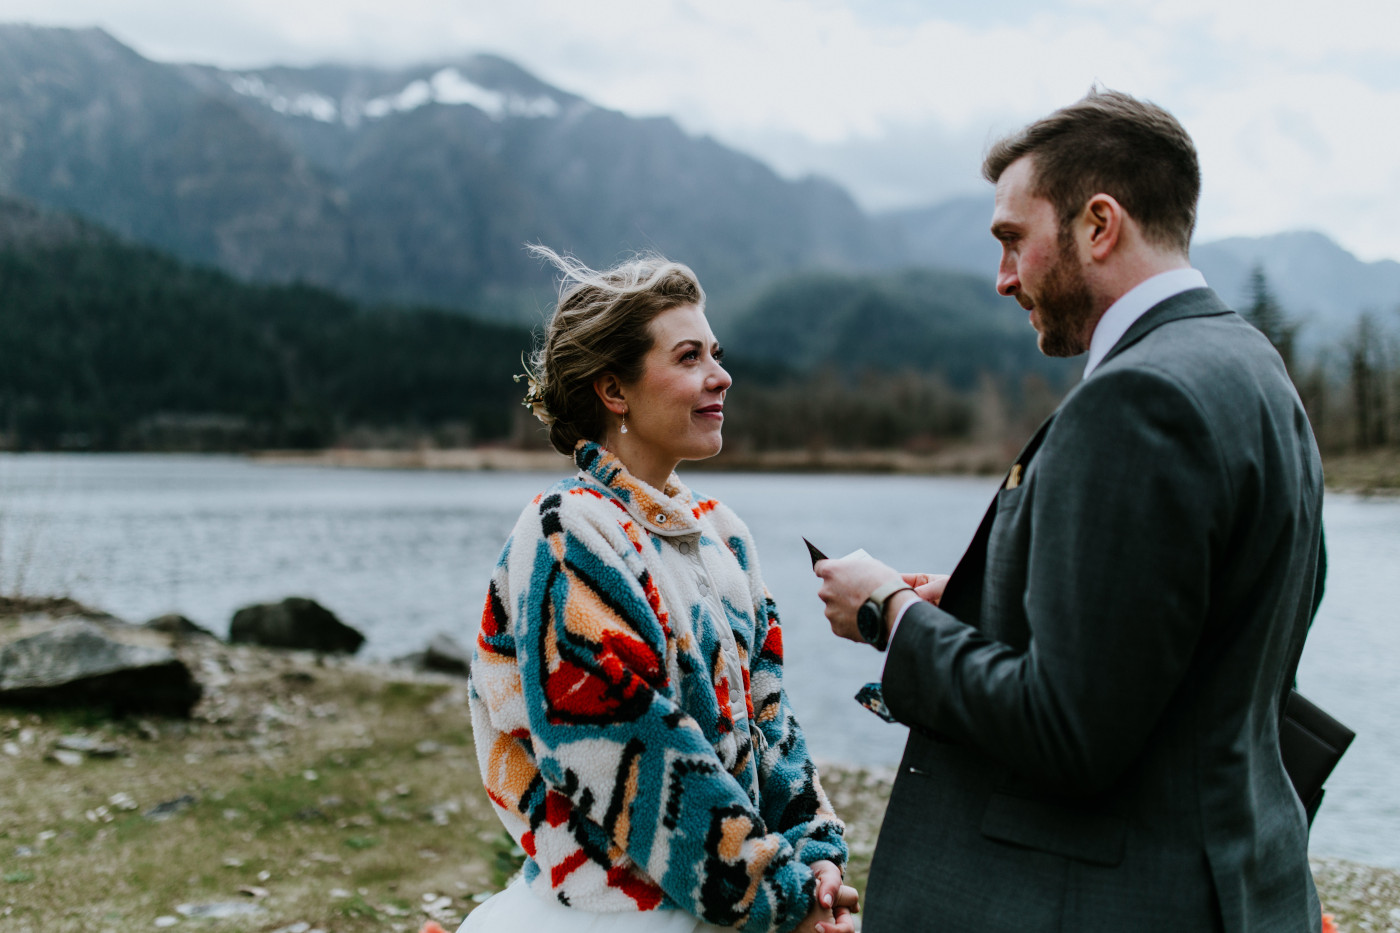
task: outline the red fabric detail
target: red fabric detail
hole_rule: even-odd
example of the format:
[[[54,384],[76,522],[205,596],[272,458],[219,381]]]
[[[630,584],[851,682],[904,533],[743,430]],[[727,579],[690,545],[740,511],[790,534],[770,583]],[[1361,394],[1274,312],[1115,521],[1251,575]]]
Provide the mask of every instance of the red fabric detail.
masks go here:
[[[577,850],[565,860],[552,868],[551,873],[551,885],[556,888],[560,887],[569,874],[586,862],[588,856],[581,850]]]
[[[781,662],[783,658],[782,628],[775,624],[770,624],[763,644],[762,653],[771,655]]]
[[[663,686],[667,680],[661,658],[641,639],[631,637],[619,632],[609,632],[603,636],[602,643],[605,651],[613,655],[632,673],[639,676],[656,689]]]
[[[478,643],[484,647],[488,647],[485,639],[497,637],[501,632],[501,624],[492,610],[492,591],[488,590],[484,606],[479,632]]]
[[[721,677],[716,686],[716,697],[719,708],[719,718],[717,724],[717,729],[720,734],[726,734],[732,732],[733,728],[732,716],[730,708],[730,685],[727,677]]]
[[[592,717],[610,715],[645,687],[643,680],[622,663],[614,651],[607,651],[596,659],[596,667],[592,669],[582,667],[567,661],[561,661],[557,669],[547,677],[545,691],[551,710]]]
[[[1330,914],[1324,914],[1322,918],[1322,933],[1338,933],[1338,929],[1334,920]]]
[[[522,740],[530,739],[531,733],[528,727],[521,727],[511,731],[509,734],[514,738]]]
[[[648,575],[644,583],[644,589],[649,605],[656,616],[667,638],[671,637],[672,633],[669,627],[669,617],[662,605],[661,598],[652,578]],[[662,683],[666,682],[663,678]]]
[[[520,842],[521,846],[524,850],[531,858],[535,858],[536,852],[535,838],[533,832],[527,831],[522,836]]]
[[[567,797],[555,791],[549,791],[546,797],[546,820],[551,827],[558,827],[567,821],[571,808],[571,804]]]
[[[718,500],[710,499],[708,500],[702,500],[697,503],[698,514],[696,515],[697,519],[702,514],[706,514],[714,510],[719,504]]]
[[[750,722],[754,719],[755,715],[752,698],[750,671],[746,668],[742,670],[742,676],[744,687],[746,711]]]
[[[611,866],[607,874],[607,882],[609,886],[621,890],[635,901],[641,911],[655,909],[661,902],[663,894],[659,886],[620,866]]]
[[[589,494],[601,500],[603,498],[603,494],[599,491],[591,487],[577,487],[568,491],[572,494]]]

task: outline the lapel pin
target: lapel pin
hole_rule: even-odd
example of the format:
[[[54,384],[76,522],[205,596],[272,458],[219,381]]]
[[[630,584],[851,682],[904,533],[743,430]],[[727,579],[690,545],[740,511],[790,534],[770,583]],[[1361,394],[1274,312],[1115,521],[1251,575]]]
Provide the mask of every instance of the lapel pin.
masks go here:
[[[1020,484],[1023,469],[1021,463],[1017,463],[1012,466],[1005,484],[1005,489],[1010,490],[1017,488]]]

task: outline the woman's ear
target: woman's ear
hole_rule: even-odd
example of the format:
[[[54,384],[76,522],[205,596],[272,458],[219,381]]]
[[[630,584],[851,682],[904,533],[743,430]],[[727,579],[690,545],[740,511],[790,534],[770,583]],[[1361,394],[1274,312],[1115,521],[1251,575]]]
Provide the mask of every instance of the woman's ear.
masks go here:
[[[624,417],[628,411],[628,407],[622,385],[615,375],[611,373],[605,373],[595,379],[593,385],[594,390],[606,408],[613,413]]]

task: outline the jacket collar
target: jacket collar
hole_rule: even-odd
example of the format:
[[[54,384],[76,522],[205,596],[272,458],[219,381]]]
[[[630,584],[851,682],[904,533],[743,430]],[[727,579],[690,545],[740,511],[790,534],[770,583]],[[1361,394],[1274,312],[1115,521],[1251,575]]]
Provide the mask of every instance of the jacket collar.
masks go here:
[[[1230,308],[1209,288],[1198,288],[1182,292],[1158,303],[1132,324],[1123,336],[1106,355],[1098,369],[1156,328],[1168,323],[1186,318],[1210,316],[1232,313]]]
[[[573,456],[583,478],[606,489],[635,520],[659,535],[671,537],[700,532],[699,520],[701,513],[690,490],[682,484],[673,471],[663,490],[658,490],[631,474],[616,455],[595,442],[580,439]]]

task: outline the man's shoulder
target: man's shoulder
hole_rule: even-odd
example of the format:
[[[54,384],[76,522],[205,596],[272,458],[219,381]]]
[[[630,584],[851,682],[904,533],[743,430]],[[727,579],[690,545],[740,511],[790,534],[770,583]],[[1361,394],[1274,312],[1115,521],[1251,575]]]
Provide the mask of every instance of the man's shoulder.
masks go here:
[[[1206,289],[1171,298],[1144,316],[1140,332],[1129,332],[1124,341],[1090,379],[1128,371],[1156,371],[1185,389],[1216,395],[1237,383],[1239,388],[1275,386],[1280,389],[1291,384],[1278,353],[1265,336]]]

